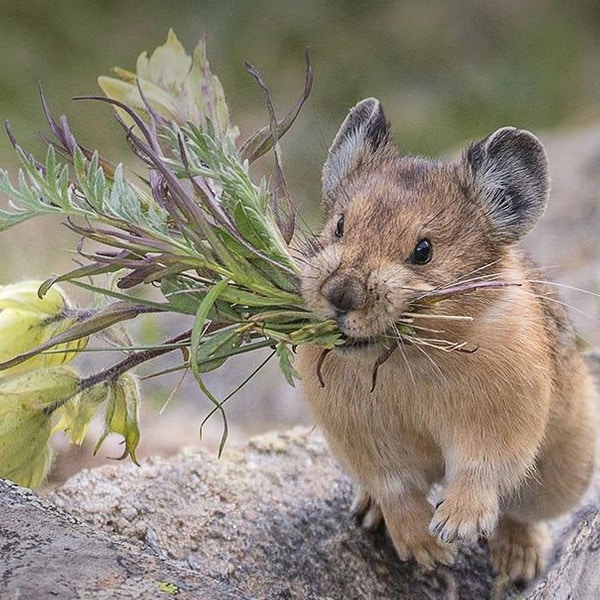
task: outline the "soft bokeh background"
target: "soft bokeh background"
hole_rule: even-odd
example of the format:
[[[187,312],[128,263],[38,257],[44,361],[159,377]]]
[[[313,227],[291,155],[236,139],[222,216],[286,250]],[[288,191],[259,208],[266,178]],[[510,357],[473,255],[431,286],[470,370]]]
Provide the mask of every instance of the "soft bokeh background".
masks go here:
[[[0,117],[9,119],[20,142],[32,150],[42,149],[37,132],[44,129],[37,88],[40,81],[55,113],[67,113],[80,140],[115,161],[124,159],[127,148],[107,106],[71,102],[71,96],[98,92],[96,77],[116,65],[133,70],[138,53],[162,45],[171,26],[190,52],[205,32],[212,66],[224,85],[234,121],[241,127],[243,139],[266,120],[260,91],[244,70],[244,59],[257,66],[269,84],[281,115],[291,106],[303,87],[303,48],[310,47],[315,80],[312,97],[283,144],[289,183],[295,200],[309,223],[317,224],[320,168],[330,141],[349,107],[361,98],[374,95],[382,100],[400,146],[413,153],[445,153],[506,123],[540,132],[592,119],[600,112],[600,4],[595,0],[503,0],[459,0],[444,2],[429,0],[310,0],[298,1],[160,0],[90,0],[66,1],[26,0],[0,3]],[[40,220],[0,234],[0,282],[46,276],[69,268],[75,240],[56,220]],[[265,429],[308,420],[302,400],[288,389],[274,368],[230,406],[234,438]],[[183,388],[160,420],[151,419],[144,432],[147,451],[168,451],[196,439],[197,425],[209,405],[189,386]],[[210,379],[218,394],[230,388],[249,367],[238,362]],[[153,415],[174,383],[154,380],[144,388]],[[134,328],[138,337],[160,339],[162,324],[156,318]],[[17,166],[7,138],[0,136],[0,165],[13,171]],[[208,439],[214,443],[220,425],[216,423]]]

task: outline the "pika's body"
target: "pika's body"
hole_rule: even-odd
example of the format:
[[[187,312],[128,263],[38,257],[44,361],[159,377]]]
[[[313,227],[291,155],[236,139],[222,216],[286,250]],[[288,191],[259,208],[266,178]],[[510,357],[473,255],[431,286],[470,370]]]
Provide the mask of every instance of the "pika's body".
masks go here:
[[[347,344],[325,356],[319,347],[300,348],[297,364],[311,408],[332,449],[360,487],[353,506],[366,527],[376,527],[383,518],[401,559],[413,558],[426,567],[454,561],[455,541],[473,542],[481,535],[489,536],[495,566],[514,580],[530,580],[539,574],[548,540],[544,522],[571,508],[583,495],[593,471],[596,433],[594,390],[586,367],[577,350],[569,321],[554,292],[524,255],[518,243],[544,212],[549,190],[546,155],[539,141],[531,133],[505,127],[472,146],[456,164],[402,156],[390,140],[389,128],[378,100],[366,99],[351,111],[331,147],[323,172],[323,197],[329,215],[313,255],[307,257],[302,290],[307,306],[323,318],[335,318]],[[442,498],[435,508],[428,500],[433,483],[442,481]],[[427,302],[428,293],[448,290],[448,298],[434,303]]]

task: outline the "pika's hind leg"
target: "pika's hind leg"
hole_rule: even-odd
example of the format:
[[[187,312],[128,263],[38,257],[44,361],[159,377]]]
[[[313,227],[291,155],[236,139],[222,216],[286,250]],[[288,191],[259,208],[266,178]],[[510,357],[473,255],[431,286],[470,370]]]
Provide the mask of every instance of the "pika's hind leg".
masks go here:
[[[542,522],[532,523],[524,523],[505,515],[499,521],[496,531],[489,541],[493,565],[500,574],[507,575],[514,583],[521,584],[529,582],[538,577],[545,567],[546,561],[546,555],[550,546],[550,539],[546,524]]]

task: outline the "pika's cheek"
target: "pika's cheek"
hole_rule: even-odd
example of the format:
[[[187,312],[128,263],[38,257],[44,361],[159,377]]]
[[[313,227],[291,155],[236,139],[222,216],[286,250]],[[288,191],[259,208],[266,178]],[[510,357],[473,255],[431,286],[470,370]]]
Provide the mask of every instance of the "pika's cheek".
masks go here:
[[[396,316],[405,311],[411,300],[420,292],[425,292],[430,291],[435,288],[432,284],[415,275],[407,270],[394,269],[393,272],[388,271],[378,275],[378,280],[386,285],[380,284],[380,289],[385,290],[384,294],[380,294],[382,299],[382,304],[388,313]]]

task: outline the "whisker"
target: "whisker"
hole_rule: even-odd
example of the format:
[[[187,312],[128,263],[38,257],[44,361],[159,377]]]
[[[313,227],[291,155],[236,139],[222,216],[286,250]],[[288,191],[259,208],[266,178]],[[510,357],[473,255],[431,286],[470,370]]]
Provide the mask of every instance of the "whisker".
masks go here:
[[[434,348],[448,353],[457,351],[462,352],[471,353],[476,351],[478,347],[469,348],[469,343],[465,341],[461,342],[453,342],[444,339],[416,338],[413,336],[404,335],[405,339],[411,343],[417,346],[421,345],[422,346]]]
[[[414,318],[422,319],[437,320],[469,321],[470,322],[474,320],[472,316],[464,315],[446,315],[442,314],[422,313],[415,312],[411,313],[406,313],[407,316],[406,321],[400,320],[401,323],[412,324]],[[408,315],[411,315],[409,320]],[[404,317],[404,314],[401,316]]]
[[[600,294],[592,291],[565,284],[558,283],[553,281],[543,280],[527,279],[526,281],[530,283],[542,284],[546,284],[568,290],[582,293],[593,296],[593,297],[600,298]]]
[[[411,380],[414,386],[418,385],[417,384],[414,374],[404,348],[404,341],[402,336],[396,326],[394,324],[394,328],[397,335],[396,344],[400,351],[402,356]]]
[[[465,282],[465,278],[466,278],[474,274],[482,271],[485,269],[490,268],[500,262],[500,259],[490,262],[464,274],[456,280],[456,283],[461,282]]]
[[[600,320],[586,312],[570,304],[558,299],[551,296],[546,295],[542,294],[534,294],[535,297],[554,303],[563,307],[567,309],[571,312],[576,313],[588,319],[592,322],[596,324],[600,324]]]
[[[413,348],[414,347],[427,359],[434,369],[438,372],[442,379],[446,378],[445,377],[443,372],[439,366],[432,357],[428,354],[424,348],[417,344],[413,344]],[[404,359],[408,362],[406,355]],[[414,377],[411,377],[414,384]],[[404,356],[406,354],[403,352]],[[411,373],[412,376],[412,370]]]
[[[449,288],[457,286],[461,286],[473,283],[479,283],[498,280],[499,282],[505,276],[511,274],[510,269],[496,272],[485,274],[474,277],[468,279],[460,278],[452,282],[445,283],[433,289],[436,291],[444,291]]]

